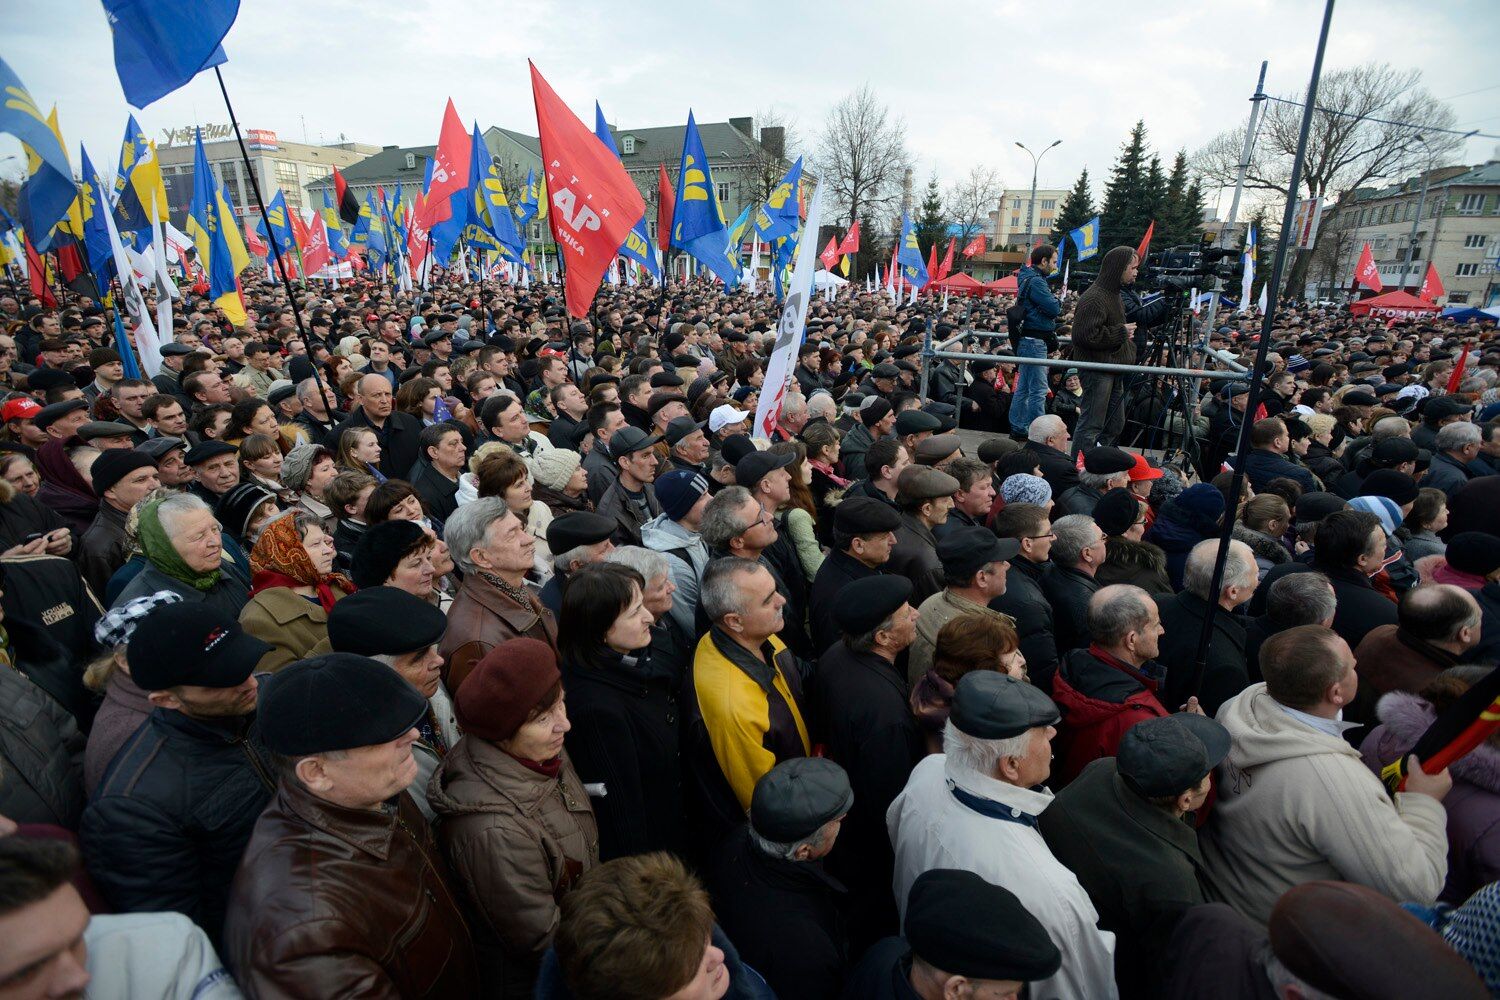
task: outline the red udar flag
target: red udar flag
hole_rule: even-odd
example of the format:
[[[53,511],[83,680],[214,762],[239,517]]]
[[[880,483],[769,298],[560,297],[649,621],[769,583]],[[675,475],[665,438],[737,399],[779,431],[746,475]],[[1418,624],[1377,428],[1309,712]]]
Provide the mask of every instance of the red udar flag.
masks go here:
[[[840,256],[856,253],[860,250],[860,223],[856,220],[837,249]]]
[[[309,276],[315,274],[333,262],[333,257],[325,224],[321,214],[315,214],[308,230],[309,238],[302,250],[302,259],[304,268]]]
[[[23,232],[24,251],[26,256],[29,287],[32,294],[36,296],[46,308],[58,308],[58,303],[46,280],[46,266],[40,255],[31,242],[28,233]],[[24,360],[30,363],[36,359],[29,358]]]
[[[463,125],[450,98],[446,105],[438,143],[434,152],[429,187],[415,209],[408,235],[421,231],[421,241],[409,248],[410,264],[413,271],[420,274],[431,245],[430,232],[435,227],[452,216],[452,196],[464,189],[468,182],[470,156],[472,151],[471,135]]]
[[[658,241],[661,253],[665,255],[669,252],[670,244],[671,221],[675,210],[675,191],[669,179],[664,163],[659,163],[658,188]]]
[[[831,236],[827,245],[819,255],[819,259],[824,265],[826,269],[831,271],[837,263],[840,255],[838,241],[835,236]]]
[[[1383,283],[1380,278],[1369,243],[1364,243],[1357,265],[1354,279],[1356,283],[1363,285],[1378,294],[1383,291]]]
[[[1445,294],[1445,290],[1434,265],[1430,260],[1418,294],[1419,298],[1435,304],[1437,298]]]
[[[962,252],[964,257],[970,258],[987,251],[987,242],[985,237],[981,234],[974,237],[965,247]]]
[[[1148,226],[1148,228],[1136,252],[1138,260],[1143,263],[1147,255],[1154,231],[1154,219]]]
[[[549,201],[548,223],[561,253],[567,254],[565,299],[568,313],[575,318],[585,316],[605,274],[636,221],[644,215],[644,202],[621,162],[562,101],[532,63],[530,67]]]
[[[936,280],[945,280],[951,273],[954,262],[955,243],[956,241],[954,237],[950,237],[949,243],[946,249],[945,255],[940,265],[938,274]]]

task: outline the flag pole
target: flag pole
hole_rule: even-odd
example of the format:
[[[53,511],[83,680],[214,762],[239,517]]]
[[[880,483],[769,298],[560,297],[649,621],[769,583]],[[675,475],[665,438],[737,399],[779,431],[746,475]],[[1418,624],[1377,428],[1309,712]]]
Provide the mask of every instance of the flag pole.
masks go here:
[[[219,66],[214,66],[214,72],[220,88],[250,182],[253,195],[265,229],[269,244],[289,300],[299,334],[311,353],[312,345],[297,299],[286,272],[277,239],[271,225],[256,173],[253,166]],[[318,365],[312,365],[313,376],[326,411],[331,416],[335,412]]]
[[[1261,400],[1276,303],[1289,243],[1293,234],[1298,188],[1300,184],[1335,0],[1326,0],[1307,93],[1297,146],[1287,187],[1287,198],[1269,285],[1268,308],[1262,317],[1255,362],[1249,387],[1249,398],[1240,427],[1229,496],[1236,499],[1241,495],[1254,415]],[[1195,696],[1202,684],[1231,540],[1239,506],[1237,502],[1226,504],[1208,600],[1188,691]]]

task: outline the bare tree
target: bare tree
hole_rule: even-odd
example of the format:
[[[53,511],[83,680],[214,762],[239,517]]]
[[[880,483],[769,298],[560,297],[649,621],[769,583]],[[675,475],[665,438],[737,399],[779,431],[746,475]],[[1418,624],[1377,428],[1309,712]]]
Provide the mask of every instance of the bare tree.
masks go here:
[[[968,242],[972,237],[988,228],[990,214],[996,210],[1005,187],[997,170],[983,165],[973,166],[967,176],[951,185],[943,200],[946,211],[952,224],[959,228],[958,240],[961,245]]]
[[[820,183],[828,184],[838,212],[836,221],[847,223],[889,212],[900,196],[902,179],[912,160],[905,144],[905,125],[865,84],[839,101],[828,114],[813,163]]]
[[[780,105],[773,105],[755,112],[756,127],[755,142],[751,155],[754,168],[753,182],[756,200],[764,202],[800,152],[801,143],[796,118]]]
[[[1420,70],[1399,70],[1383,63],[1371,63],[1325,73],[1318,89],[1318,107],[1311,124],[1301,180],[1307,198],[1334,198],[1376,180],[1391,179],[1438,162],[1460,148],[1459,136],[1432,131],[1452,128],[1456,118],[1450,106],[1435,99],[1421,83]],[[1303,93],[1266,102],[1245,181],[1247,187],[1285,192],[1296,151],[1301,122]],[[1221,187],[1235,184],[1246,126],[1219,134],[1193,156],[1196,169]],[[1313,253],[1298,252],[1285,286],[1300,295]]]

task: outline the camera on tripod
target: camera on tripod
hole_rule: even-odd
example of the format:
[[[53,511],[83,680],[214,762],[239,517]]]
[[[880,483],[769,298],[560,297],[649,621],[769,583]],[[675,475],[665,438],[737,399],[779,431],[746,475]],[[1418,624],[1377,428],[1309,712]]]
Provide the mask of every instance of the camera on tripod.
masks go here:
[[[1188,293],[1191,289],[1204,287],[1216,277],[1231,285],[1238,283],[1243,276],[1243,265],[1237,249],[1194,245],[1180,245],[1147,255],[1146,263],[1140,268],[1138,280],[1143,286],[1167,293]]]

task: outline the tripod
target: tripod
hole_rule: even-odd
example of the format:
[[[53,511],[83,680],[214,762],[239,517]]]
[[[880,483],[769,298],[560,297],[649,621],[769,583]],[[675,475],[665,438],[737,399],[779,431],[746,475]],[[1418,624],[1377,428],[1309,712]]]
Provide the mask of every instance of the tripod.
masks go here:
[[[1168,459],[1175,453],[1195,467],[1200,459],[1199,441],[1193,430],[1193,404],[1196,398],[1195,388],[1185,376],[1155,376],[1140,373],[1126,386],[1124,403],[1128,427],[1137,429],[1130,443],[1141,449],[1160,449]],[[1187,295],[1180,291],[1168,291],[1173,301],[1173,316],[1153,330],[1145,347],[1138,354],[1136,364],[1153,367],[1190,368],[1186,355],[1191,341],[1192,314],[1187,307]],[[1180,438],[1173,448],[1174,432]]]

